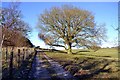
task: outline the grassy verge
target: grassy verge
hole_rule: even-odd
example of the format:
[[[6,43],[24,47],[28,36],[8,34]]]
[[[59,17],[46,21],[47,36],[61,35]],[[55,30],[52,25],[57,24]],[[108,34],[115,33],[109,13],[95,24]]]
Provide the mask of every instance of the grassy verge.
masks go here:
[[[68,54],[56,52],[46,52],[47,56],[48,56],[58,62],[62,65],[64,69],[70,71],[71,74],[79,78],[82,78],[88,76],[90,78],[118,78],[118,74],[120,71],[118,68],[119,68],[118,63],[118,58],[117,49],[113,49],[115,48],[111,49],[101,49],[96,52],[95,52],[91,50],[86,50],[88,51],[82,50],[74,50],[73,49],[74,53],[79,52],[76,54]]]

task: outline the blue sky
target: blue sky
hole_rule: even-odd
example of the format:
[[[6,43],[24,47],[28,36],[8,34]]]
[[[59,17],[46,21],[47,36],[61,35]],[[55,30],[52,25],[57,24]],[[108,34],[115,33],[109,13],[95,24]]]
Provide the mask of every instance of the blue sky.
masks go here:
[[[29,38],[33,44],[37,46],[46,47],[46,46],[43,41],[38,38],[38,34],[39,30],[36,28],[37,24],[38,16],[40,14],[46,9],[50,9],[52,7],[57,6],[61,6],[65,4],[69,4],[75,6],[79,8],[85,9],[90,11],[94,14],[95,18],[95,21],[99,24],[104,23],[106,24],[107,34],[108,38],[107,36],[107,42],[103,42],[102,47],[110,47],[114,45],[113,43],[118,40],[116,40],[116,39],[118,35],[117,31],[116,31],[110,26],[113,25],[114,27],[118,27],[118,3],[116,2],[22,2],[20,5],[20,9],[22,12],[23,16],[23,20],[29,24],[32,28],[32,32]],[[3,3],[2,6],[5,7],[3,6],[8,6],[8,4],[7,3]]]

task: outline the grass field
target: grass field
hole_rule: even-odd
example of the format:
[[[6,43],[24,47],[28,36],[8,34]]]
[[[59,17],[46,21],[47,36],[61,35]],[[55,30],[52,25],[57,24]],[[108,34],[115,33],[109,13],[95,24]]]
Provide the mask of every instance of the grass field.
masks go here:
[[[114,59],[117,59],[118,58],[118,49],[117,48],[103,48],[103,49],[101,49],[95,52],[93,50],[86,50],[86,53],[85,50],[73,50],[73,52],[79,52],[78,54],[80,55],[85,55],[85,56],[92,56],[92,57],[96,57],[97,58],[97,57],[109,57],[109,58],[114,58]],[[80,51],[80,52],[79,51]],[[82,51],[83,51],[83,52]],[[88,51],[88,52],[87,51]],[[90,52],[89,51],[90,51]]]
[[[114,48],[104,48],[102,49],[101,49],[95,52],[92,50],[81,50],[83,49],[79,50],[73,50],[73,53],[77,53],[75,54],[67,54],[56,52],[47,52],[47,55],[51,57],[58,58],[59,59],[60,57],[61,60],[65,60],[63,59],[68,60],[66,59],[71,60],[77,57],[78,58],[85,57],[83,58],[87,57],[96,58],[111,59],[116,59],[117,61],[118,57],[118,49]]]
[[[91,78],[118,78],[118,73],[120,72],[118,64],[118,52],[117,48],[103,48],[105,49],[101,49],[95,52],[91,50],[73,50],[73,53],[77,53],[75,54],[68,54],[56,52],[46,52],[46,53],[48,56],[61,64],[65,70],[70,71],[70,72],[72,75],[81,77],[82,76],[84,77],[86,74],[87,76],[91,75]]]

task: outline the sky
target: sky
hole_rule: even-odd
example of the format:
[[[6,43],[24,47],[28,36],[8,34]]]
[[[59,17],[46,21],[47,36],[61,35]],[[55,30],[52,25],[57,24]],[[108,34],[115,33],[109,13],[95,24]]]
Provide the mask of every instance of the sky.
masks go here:
[[[107,41],[106,42],[102,42],[102,47],[111,47],[115,45],[114,43],[118,41],[117,40],[118,35],[117,31],[116,31],[113,29],[118,27],[118,3],[116,2],[21,2],[20,6],[19,10],[20,9],[23,15],[23,20],[29,24],[31,26],[32,30],[31,35],[30,33],[29,38],[31,41],[35,46],[39,46],[45,48],[49,47],[45,45],[43,41],[38,38],[39,29],[37,27],[38,20],[38,16],[46,9],[48,9],[48,10],[52,7],[57,6],[61,6],[65,4],[76,6],[76,7],[84,9],[89,11],[93,13],[95,17],[95,23],[96,21],[98,25],[99,24],[105,23],[107,25],[105,26],[107,30],[107,38],[106,36]],[[2,7],[7,7],[8,5],[8,3],[2,3]],[[114,27],[114,28],[112,27],[113,25]]]
[[[5,0],[1,2],[12,2],[10,1],[17,2],[15,1],[24,2],[118,2],[120,0]]]

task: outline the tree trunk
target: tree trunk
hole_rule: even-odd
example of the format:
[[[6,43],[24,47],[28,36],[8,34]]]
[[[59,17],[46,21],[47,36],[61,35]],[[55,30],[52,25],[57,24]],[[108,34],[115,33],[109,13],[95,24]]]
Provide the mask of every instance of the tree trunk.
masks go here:
[[[72,50],[71,43],[68,44],[67,54],[72,54]]]

